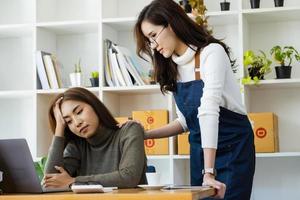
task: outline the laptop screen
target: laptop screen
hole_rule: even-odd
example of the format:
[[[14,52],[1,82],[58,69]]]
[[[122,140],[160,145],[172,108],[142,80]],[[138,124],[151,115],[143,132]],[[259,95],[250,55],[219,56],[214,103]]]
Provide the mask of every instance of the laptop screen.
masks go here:
[[[0,169],[3,173],[3,179],[1,183],[0,182],[0,187],[4,193],[41,193],[42,191],[39,178],[38,177],[35,170],[33,160],[27,143],[25,139],[8,139],[6,140],[0,140]]]

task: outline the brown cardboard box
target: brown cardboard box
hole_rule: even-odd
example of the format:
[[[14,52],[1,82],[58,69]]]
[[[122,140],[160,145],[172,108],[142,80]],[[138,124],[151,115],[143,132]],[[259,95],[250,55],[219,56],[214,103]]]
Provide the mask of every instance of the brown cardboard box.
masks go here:
[[[147,111],[133,111],[132,114],[132,118],[135,120],[140,120],[143,125],[145,129],[145,130],[149,130],[161,127],[167,124],[168,124],[168,111],[166,110],[149,110]],[[169,140],[168,138],[164,138],[162,139],[151,139],[145,140],[145,150],[147,155],[165,155],[169,154]]]
[[[129,117],[115,117],[116,121],[121,124],[122,124],[126,122],[131,118]]]
[[[184,132],[186,133],[183,133],[177,136],[178,142],[177,140],[178,148],[178,155],[189,155],[190,153],[190,145],[188,140],[189,132]]]
[[[277,152],[279,151],[278,138],[278,120],[277,116],[273,113],[249,113],[248,115],[252,125],[255,138],[255,144],[256,152]]]

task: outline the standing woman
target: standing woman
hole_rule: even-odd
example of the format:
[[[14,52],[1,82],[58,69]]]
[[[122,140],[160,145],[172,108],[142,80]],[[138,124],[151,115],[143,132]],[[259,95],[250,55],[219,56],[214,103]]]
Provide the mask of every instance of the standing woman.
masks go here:
[[[154,0],[141,11],[135,26],[135,35],[137,42],[137,53],[141,57],[146,54],[151,57],[154,67],[154,72],[156,80],[160,85],[162,93],[169,91],[173,93],[176,102],[178,119],[161,128],[146,132],[146,138],[158,138],[174,136],[188,130],[190,131],[189,139],[191,156],[190,157],[191,185],[209,185],[217,189],[216,197],[220,198],[244,200],[250,199],[255,168],[255,153],[253,132],[242,101],[239,86],[230,67],[235,63],[229,58],[229,48],[221,41],[215,38],[203,27],[198,25],[187,16],[179,5],[172,0]]]

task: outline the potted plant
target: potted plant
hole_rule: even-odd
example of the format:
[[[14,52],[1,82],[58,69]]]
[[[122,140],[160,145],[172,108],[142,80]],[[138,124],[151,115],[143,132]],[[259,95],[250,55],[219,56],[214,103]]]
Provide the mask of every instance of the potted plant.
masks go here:
[[[47,158],[48,157],[43,157],[38,161],[34,162],[35,169],[36,173],[38,176],[40,181],[42,181],[42,180],[44,176],[44,169],[46,164]]]
[[[225,0],[222,2],[220,2],[221,10],[222,11],[226,11],[230,10],[230,2],[228,2]]]
[[[274,0],[275,7],[283,7],[284,3],[284,0]]]
[[[260,54],[262,55],[255,55],[253,51],[249,50],[244,53],[244,55],[243,62],[244,66],[247,70],[249,74],[249,75],[242,80],[243,85],[244,84],[249,83],[252,79],[256,85],[259,81],[260,80],[264,79],[264,75],[270,73],[271,71],[270,64],[271,66],[272,61],[267,58],[265,53],[264,52],[260,50]]]
[[[293,57],[298,61],[300,61],[300,55],[296,49],[294,47],[290,46],[281,47],[277,45],[278,46],[274,46],[270,51],[270,53],[275,61],[281,65],[279,66],[275,66],[276,75],[277,79],[290,78],[291,76],[291,71],[292,67],[291,65]]]
[[[180,0],[179,3],[180,5],[186,13],[191,13],[192,11],[191,5],[189,4],[188,0]]]
[[[250,0],[250,4],[252,9],[259,8],[260,6],[260,0]]]
[[[79,59],[78,63],[75,64],[75,68],[74,72],[70,74],[71,85],[74,87],[79,86],[81,86],[81,62],[80,64],[81,60]]]
[[[213,32],[211,27],[209,26],[208,21],[208,16],[206,16],[207,9],[205,3],[204,5],[204,0],[188,0],[189,3],[192,8],[192,13],[193,17],[197,24],[198,24],[205,27],[210,34]]]
[[[97,71],[93,71],[92,73],[91,71],[91,76],[90,80],[92,88],[93,87],[98,87],[99,85],[99,72]]]

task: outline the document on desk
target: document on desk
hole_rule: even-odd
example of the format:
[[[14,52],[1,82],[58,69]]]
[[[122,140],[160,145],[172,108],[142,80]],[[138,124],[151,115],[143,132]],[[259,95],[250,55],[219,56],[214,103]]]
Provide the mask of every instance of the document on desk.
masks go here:
[[[116,187],[103,187],[102,185],[96,184],[98,185],[72,185],[71,188],[74,193],[102,193],[111,192],[116,189],[119,189]]]
[[[183,185],[171,185],[167,186],[161,189],[164,190],[168,191],[171,190],[200,190],[206,188],[210,188],[210,186],[199,186]]]

